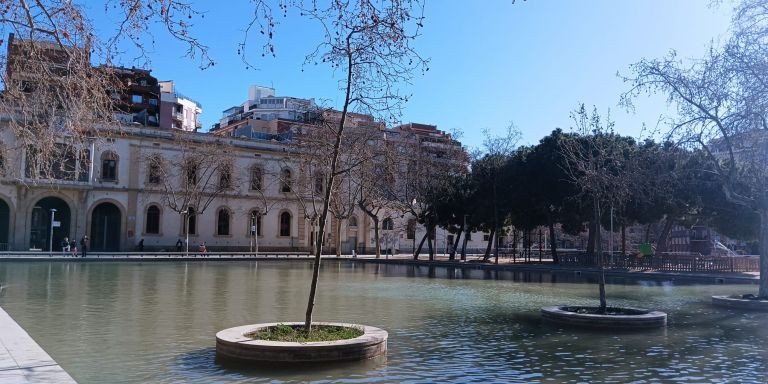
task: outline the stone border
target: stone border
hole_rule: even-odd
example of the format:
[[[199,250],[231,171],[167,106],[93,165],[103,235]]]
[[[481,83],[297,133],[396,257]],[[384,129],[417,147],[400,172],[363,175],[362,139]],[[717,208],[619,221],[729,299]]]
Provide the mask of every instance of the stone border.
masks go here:
[[[591,314],[582,314],[562,309],[570,306],[562,305],[556,306],[543,307],[541,311],[543,319],[562,324],[598,328],[628,329],[651,328],[658,328],[666,326],[667,318],[667,314],[659,311],[652,311],[638,308],[624,307],[622,309],[637,311],[642,313],[631,315],[613,315]]]
[[[7,314],[4,310],[0,307],[0,382],[5,383],[30,384],[37,383],[77,384],[75,380],[34,341],[28,333]]]
[[[737,298],[726,296],[712,296],[712,304],[716,306],[755,311],[768,311],[768,300],[756,300]]]
[[[369,326],[345,323],[323,322],[313,322],[313,325],[325,325],[363,328],[364,334],[356,338],[343,340],[322,342],[310,342],[304,343],[255,340],[243,335],[264,328],[280,324],[291,325],[303,325],[303,322],[283,322],[281,323],[268,323],[254,324],[230,328],[221,331],[216,334],[216,351],[218,357],[228,360],[242,362],[270,363],[313,362],[325,362],[369,359],[386,353],[388,333],[382,329]]]

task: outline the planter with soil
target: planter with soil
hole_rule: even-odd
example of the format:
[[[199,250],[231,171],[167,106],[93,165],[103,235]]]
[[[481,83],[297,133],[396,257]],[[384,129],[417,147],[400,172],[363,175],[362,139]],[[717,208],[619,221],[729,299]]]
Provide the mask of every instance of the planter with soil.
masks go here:
[[[306,337],[303,332],[303,322],[287,322],[285,323],[266,323],[241,326],[222,330],[216,334],[216,345],[217,357],[235,362],[258,363],[328,362],[369,359],[386,353],[388,333],[380,328],[362,325],[338,323],[313,322],[313,333]]]
[[[551,306],[540,309],[544,320],[566,325],[578,326],[596,328],[630,329],[653,328],[658,328],[666,326],[667,314],[663,312],[644,309],[625,307],[607,307],[605,312],[600,312],[599,307],[579,306]]]
[[[756,296],[752,294],[747,294],[743,295],[719,296],[712,296],[712,304],[718,306],[739,309],[758,311],[768,311],[768,300],[761,300]]]

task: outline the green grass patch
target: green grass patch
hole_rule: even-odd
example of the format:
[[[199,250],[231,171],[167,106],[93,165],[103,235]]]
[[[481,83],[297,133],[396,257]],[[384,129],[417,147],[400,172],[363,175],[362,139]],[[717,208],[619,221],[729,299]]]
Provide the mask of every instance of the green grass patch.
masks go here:
[[[304,325],[294,325],[278,324],[278,325],[265,328],[257,331],[244,334],[244,336],[254,339],[260,340],[290,342],[308,342],[331,341],[350,339],[358,337],[364,334],[363,330],[355,327],[346,327],[326,325],[312,325],[310,335],[305,334]]]

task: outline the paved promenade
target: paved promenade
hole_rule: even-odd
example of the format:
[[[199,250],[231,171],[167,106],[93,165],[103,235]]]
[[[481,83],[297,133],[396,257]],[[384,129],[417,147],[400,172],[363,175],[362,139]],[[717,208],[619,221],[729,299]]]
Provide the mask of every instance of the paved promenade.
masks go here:
[[[37,383],[76,384],[75,380],[56,363],[4,310],[0,307],[0,383],[7,384],[28,384]]]

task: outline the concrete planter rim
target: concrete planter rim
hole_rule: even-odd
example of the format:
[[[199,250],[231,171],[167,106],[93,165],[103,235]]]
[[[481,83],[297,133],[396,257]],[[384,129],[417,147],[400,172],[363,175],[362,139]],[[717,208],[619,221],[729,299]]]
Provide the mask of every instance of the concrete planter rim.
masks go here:
[[[722,306],[740,309],[747,309],[763,311],[768,311],[768,300],[757,300],[734,297],[722,295],[716,295],[712,297],[712,301],[714,305]]]
[[[285,349],[298,348],[332,346],[377,343],[387,339],[388,333],[382,329],[370,326],[350,323],[330,322],[313,322],[312,325],[323,325],[362,329],[364,334],[356,338],[331,341],[305,342],[292,342],[261,340],[248,337],[245,334],[269,327],[279,325],[304,325],[304,322],[273,322],[271,323],[260,323],[241,326],[226,329],[221,331],[216,334],[216,338],[223,341],[257,346],[265,346],[277,348],[287,348]]]
[[[568,324],[596,328],[647,328],[662,327],[666,325],[667,314],[660,311],[631,307],[612,307],[633,311],[642,312],[637,314],[601,314],[579,313],[563,309],[576,307],[589,308],[597,308],[597,306],[573,305],[557,305],[540,308],[545,319],[564,324]]]

